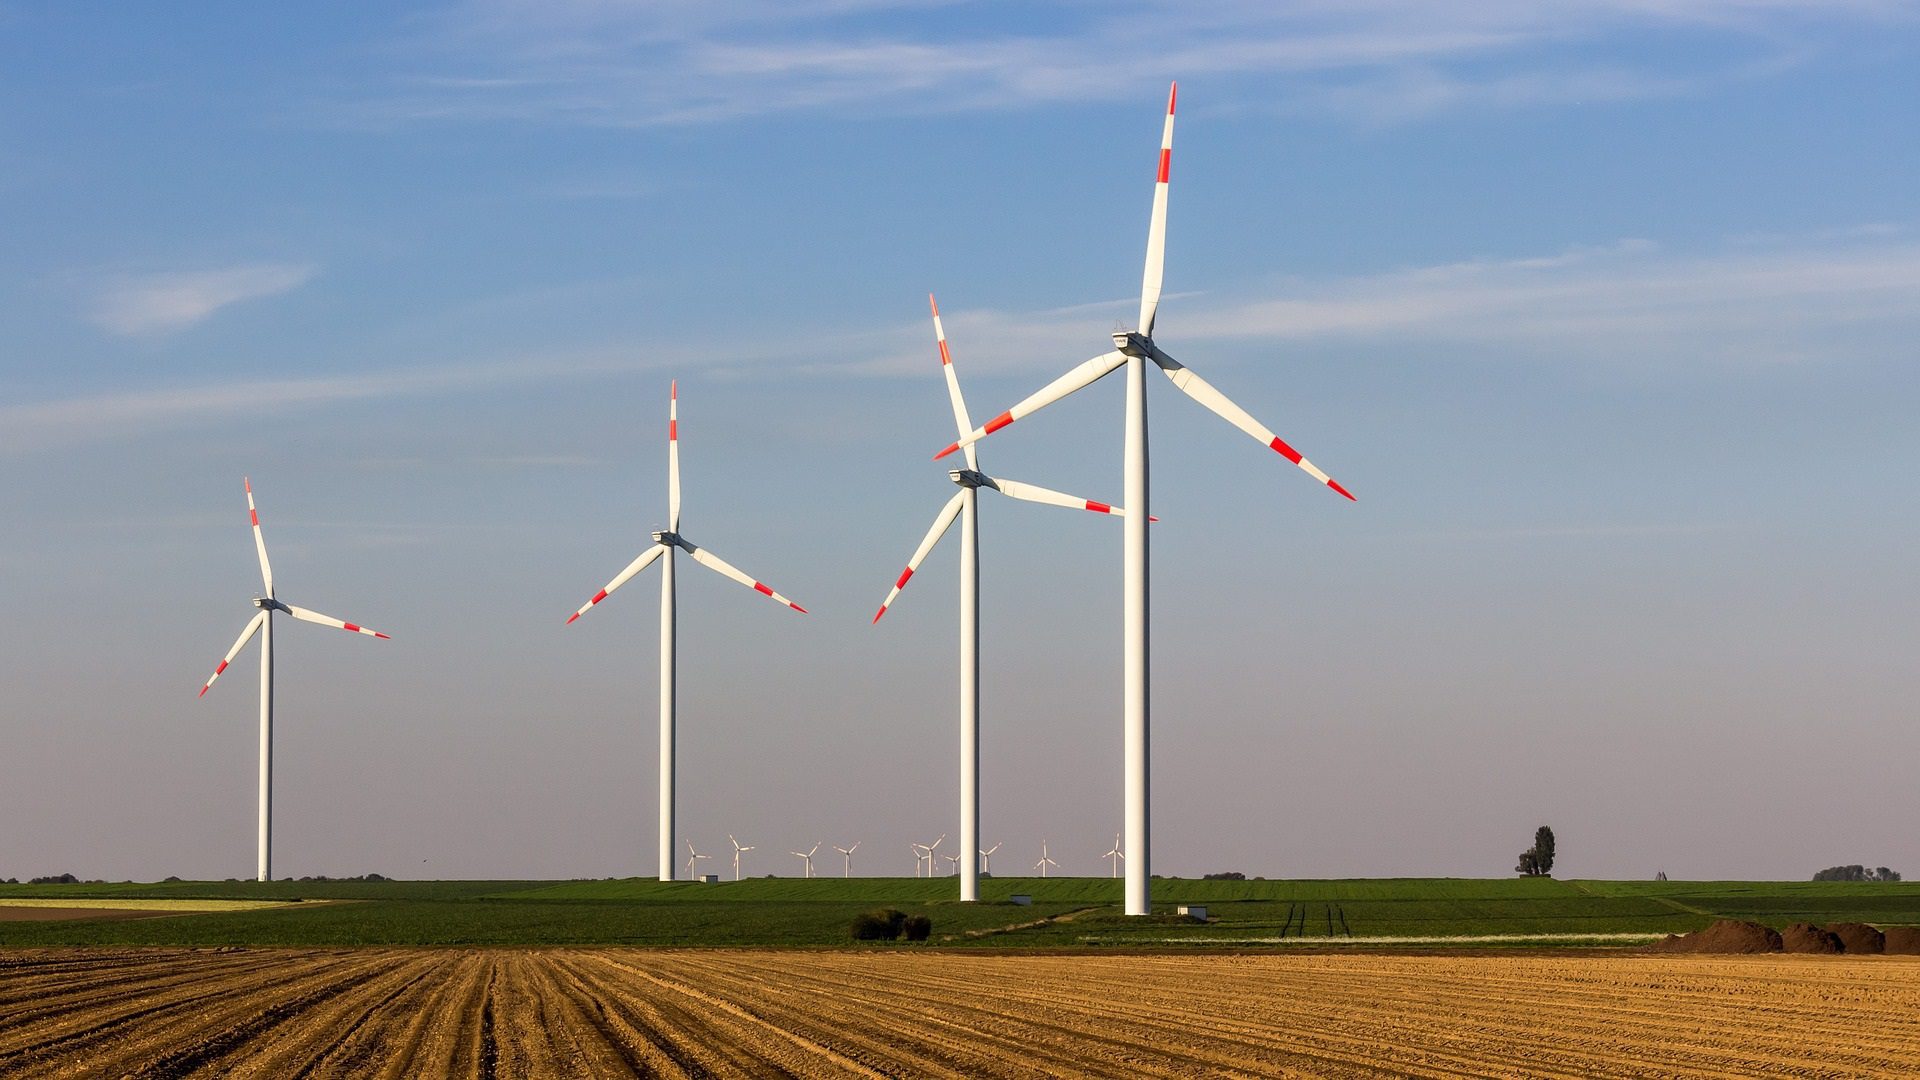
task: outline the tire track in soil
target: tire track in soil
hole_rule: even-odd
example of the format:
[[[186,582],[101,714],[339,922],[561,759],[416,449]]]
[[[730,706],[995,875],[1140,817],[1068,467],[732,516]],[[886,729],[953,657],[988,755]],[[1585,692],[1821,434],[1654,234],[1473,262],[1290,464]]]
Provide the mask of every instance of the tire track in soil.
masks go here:
[[[528,959],[529,985],[546,1010],[560,1012],[560,1028],[580,1056],[595,1060],[590,1076],[701,1076],[705,1073],[671,1052],[671,1045],[650,1028],[610,1014],[604,1002],[592,993],[551,954],[542,954],[537,962]],[[550,1035],[555,1027],[550,1021],[545,1027]]]
[[[30,1030],[20,1032],[21,1039],[38,1039],[28,1045],[0,1053],[0,1071],[9,1075],[31,1069],[49,1058],[83,1053],[94,1047],[129,1037],[129,1029],[138,1032],[136,1025],[152,1026],[156,1019],[186,1010],[191,1014],[188,1023],[202,1019],[198,1014],[210,1007],[228,1004],[237,999],[250,999],[266,985],[285,991],[289,986],[326,981],[338,967],[351,967],[355,962],[346,956],[316,957],[309,953],[275,956],[243,973],[247,977],[236,983],[223,983],[202,991],[203,979],[186,981],[168,989],[175,992],[154,1001],[133,991],[128,994],[134,1007],[117,1009],[104,1019],[81,1014],[65,1016],[51,1025],[56,1032],[35,1037]],[[319,967],[292,975],[290,983],[278,970],[285,964],[272,962],[296,959],[314,961]],[[127,998],[115,1000],[116,1007]]]
[[[360,965],[343,965],[325,977],[309,980],[299,989],[260,1008],[253,999],[240,1002],[239,1007],[213,1017],[195,1017],[205,1034],[127,1071],[127,1075],[145,1080],[168,1080],[189,1075],[233,1055],[251,1052],[248,1043],[313,1007],[352,990],[359,976],[364,973],[385,974],[381,969],[399,962],[388,954],[380,954]]]
[[[704,1017],[717,1031],[728,1031],[765,1054],[761,1070],[742,1075],[766,1075],[764,1067],[771,1064],[790,1076],[817,1076],[822,1063],[836,1066],[840,1074],[882,1079],[889,1075],[868,1065],[848,1053],[771,1022],[726,999],[704,992],[696,987],[627,963],[620,963],[602,952],[583,957],[592,964],[625,973],[669,994],[696,1002],[708,1010]],[[918,1075],[960,1075],[940,1067]],[[617,982],[610,984],[618,990],[627,989]],[[869,1041],[853,1038],[854,1042]]]

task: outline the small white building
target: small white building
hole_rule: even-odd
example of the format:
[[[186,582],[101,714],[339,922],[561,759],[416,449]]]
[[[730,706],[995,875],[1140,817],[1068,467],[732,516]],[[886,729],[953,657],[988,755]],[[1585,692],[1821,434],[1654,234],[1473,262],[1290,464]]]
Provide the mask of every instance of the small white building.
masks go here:
[[[711,884],[718,883],[720,879],[718,874],[711,873],[702,875],[697,879],[703,883]]]
[[[1176,910],[1178,915],[1192,918],[1197,921],[1206,922],[1208,918],[1206,906],[1190,905],[1179,905]]]

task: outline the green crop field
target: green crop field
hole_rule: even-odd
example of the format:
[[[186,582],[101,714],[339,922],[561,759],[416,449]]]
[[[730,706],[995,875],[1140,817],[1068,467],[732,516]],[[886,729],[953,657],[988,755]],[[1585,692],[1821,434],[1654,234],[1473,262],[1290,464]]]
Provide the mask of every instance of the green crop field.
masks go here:
[[[276,908],[103,921],[0,921],[0,947],[63,945],[295,946],[436,945],[834,946],[850,944],[847,928],[856,914],[882,906],[931,917],[936,945],[1044,948],[1319,944],[1376,938],[1514,937],[1514,943],[1597,942],[1694,930],[1719,917],[1750,919],[1779,927],[1794,921],[1920,924],[1920,883],[1561,881],[1547,878],[1222,881],[1156,879],[1155,902],[1167,915],[1135,920],[1119,914],[1121,882],[1105,878],[997,878],[982,880],[983,903],[958,904],[956,879],[759,878],[714,884],[633,879],[557,882],[189,882],[0,886],[0,899],[234,899],[303,901]],[[1171,915],[1177,904],[1205,904],[1211,920],[1205,925]],[[1032,896],[1030,907],[1008,902],[1016,892]]]

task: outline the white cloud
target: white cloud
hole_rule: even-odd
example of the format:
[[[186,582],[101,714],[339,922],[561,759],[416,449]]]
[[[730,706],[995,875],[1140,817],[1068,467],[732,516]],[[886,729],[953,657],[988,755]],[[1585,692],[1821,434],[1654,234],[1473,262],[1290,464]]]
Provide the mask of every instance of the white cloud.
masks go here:
[[[302,264],[252,264],[216,270],[165,272],[121,279],[108,287],[97,300],[92,315],[94,322],[111,332],[132,336],[170,333],[195,325],[223,308],[239,302],[288,292],[311,280],[317,268]]]
[[[828,109],[916,113],[1149,97],[1170,78],[1278,77],[1283,83],[1220,105],[1287,103],[1381,122],[1469,106],[1506,107],[1631,100],[1686,94],[1793,65],[1815,48],[1804,29],[1912,19],[1912,10],[1892,0],[1576,0],[1552,5],[1506,0],[1469,4],[1425,0],[1133,2],[1036,6],[1019,24],[1045,28],[1007,32],[973,29],[966,4],[868,0],[713,5],[672,2],[469,0],[449,8],[402,51],[415,68],[379,97],[351,106],[351,119],[381,124],[454,120],[502,120],[624,126],[705,123],[776,112]],[[1676,52],[1658,71],[1569,62],[1564,52],[1616,37],[1662,32],[1715,35],[1738,48]]]
[[[1883,227],[1834,230],[1762,248],[1750,241],[1707,253],[1678,253],[1639,238],[1533,257],[1475,260],[1330,279],[1289,279],[1266,286],[1162,301],[1157,334],[1178,356],[1190,345],[1240,341],[1308,344],[1380,355],[1526,357],[1562,362],[1747,367],[1767,363],[1885,358],[1913,355],[1910,328],[1920,317],[1920,246]],[[1027,312],[950,310],[943,313],[958,361],[981,373],[1046,372],[1098,353],[1112,324],[1131,321],[1136,300],[1126,299],[1095,305]],[[917,375],[925,371],[924,326],[903,325],[886,345],[863,359],[816,370],[874,375]]]

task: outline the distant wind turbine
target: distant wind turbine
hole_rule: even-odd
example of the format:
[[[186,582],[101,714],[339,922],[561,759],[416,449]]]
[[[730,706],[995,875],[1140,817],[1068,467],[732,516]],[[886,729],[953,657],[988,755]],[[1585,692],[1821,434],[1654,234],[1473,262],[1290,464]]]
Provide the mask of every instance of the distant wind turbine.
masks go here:
[[[694,545],[679,534],[681,491],[677,431],[677,380],[671,387],[668,433],[669,445],[669,527],[652,533],[653,544],[567,620],[569,625],[663,555],[660,618],[660,655],[659,710],[660,715],[658,872],[660,881],[672,880],[672,845],[675,829],[676,622],[677,596],[674,552],[683,550],[697,562],[776,601],[804,614],[806,610],[702,547]]]
[[[1123,498],[1129,510],[1123,526],[1123,722],[1126,848],[1131,852],[1125,890],[1125,914],[1150,915],[1150,869],[1149,763],[1150,745],[1149,648],[1148,440],[1145,373],[1149,363],[1159,368],[1179,390],[1297,466],[1325,486],[1351,501],[1352,494],[1203,378],[1162,350],[1153,339],[1155,316],[1162,296],[1168,189],[1177,86],[1170,88],[1151,213],[1137,330],[1113,333],[1113,349],[1081,364],[935,455],[941,459],[1125,367],[1126,391]]]
[[[1060,865],[1048,856],[1047,843],[1044,839],[1041,859],[1034,864],[1034,868],[1038,870],[1043,878],[1049,877],[1048,869]]]
[[[687,864],[687,880],[696,880],[695,865],[698,860],[710,858],[708,855],[698,853],[690,839],[686,844],[690,854]]]
[[[258,813],[257,880],[264,882],[271,880],[272,742],[273,693],[273,613],[281,612],[301,620],[386,640],[388,635],[306,609],[285,604],[276,598],[273,577],[249,478],[243,478],[258,560],[263,579],[264,596],[254,598],[251,603],[260,610],[245,626],[235,643],[203,685],[199,694],[202,698],[255,634],[261,633]]]
[[[834,846],[836,851],[842,853],[845,859],[844,877],[850,878],[851,860],[851,855],[860,846],[860,842],[856,841],[851,847],[842,848],[837,845]]]
[[[990,859],[991,855],[1001,847],[1003,843],[996,843],[993,847],[979,851],[982,862],[982,872],[987,876],[991,876]]]
[[[926,861],[931,855],[926,845],[915,843],[909,843],[915,858],[915,874],[916,878],[922,877],[922,869]]]
[[[959,629],[960,637],[960,716],[961,738],[960,795],[960,842],[963,853],[977,850],[979,826],[979,590],[977,492],[984,488],[1021,500],[1110,515],[1125,515],[1121,508],[1021,482],[992,477],[980,472],[975,447],[965,446],[965,468],[950,471],[949,478],[960,488],[941,510],[872,620],[877,624],[957,518],[961,524]],[[973,427],[961,390],[936,301],[928,295],[937,345],[958,434],[964,438]],[[978,864],[968,857],[960,879],[960,899],[966,903],[978,900]]]
[[[812,849],[806,852],[794,851],[789,852],[804,861],[804,868],[803,877],[810,879],[814,877],[812,858],[817,853],[820,843],[816,842]]]
[[[733,847],[733,866],[736,881],[741,880],[741,855],[745,852],[755,850],[754,846],[741,846],[733,835],[729,833],[728,838]]]
[[[1125,859],[1125,855],[1120,849],[1120,835],[1116,834],[1114,846],[1108,853],[1104,853],[1101,857],[1110,858],[1113,868],[1112,877],[1118,878],[1119,862]]]

